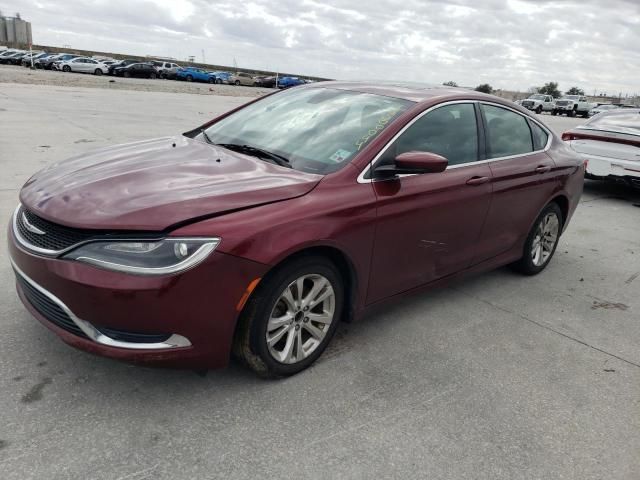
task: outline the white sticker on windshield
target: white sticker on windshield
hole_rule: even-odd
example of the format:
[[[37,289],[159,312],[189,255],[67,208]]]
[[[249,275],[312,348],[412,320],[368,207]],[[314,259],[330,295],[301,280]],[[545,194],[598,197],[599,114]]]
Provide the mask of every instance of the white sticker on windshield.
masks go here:
[[[329,157],[330,160],[336,163],[338,163],[342,162],[346,159],[351,155],[351,152],[347,151],[343,149],[338,149],[334,154]]]

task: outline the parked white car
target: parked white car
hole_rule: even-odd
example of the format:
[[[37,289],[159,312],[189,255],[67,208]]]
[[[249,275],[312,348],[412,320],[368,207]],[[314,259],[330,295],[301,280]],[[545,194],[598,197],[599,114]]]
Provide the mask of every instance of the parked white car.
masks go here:
[[[613,178],[640,188],[640,109],[624,109],[620,108],[601,113],[593,117],[583,125],[567,131],[562,135],[562,139],[569,143],[570,147],[581,155],[586,161],[586,177],[598,179]]]
[[[555,102],[555,106],[552,111],[552,115],[560,115],[565,114],[570,117],[574,117],[580,115],[586,118],[589,112],[595,105],[589,102],[588,103],[586,96],[580,95],[566,95]]]
[[[549,95],[541,94],[534,94],[526,99],[522,100],[521,104],[523,107],[536,112],[538,115],[544,111],[551,112],[555,109],[555,102],[553,96]]]
[[[78,57],[62,62],[57,65],[57,69],[66,72],[91,73],[97,75],[108,74],[108,65],[93,59],[85,57]]]
[[[604,105],[600,105],[593,108],[589,111],[589,115],[590,117],[606,111],[615,110],[621,108],[617,105],[607,104],[602,104]]]

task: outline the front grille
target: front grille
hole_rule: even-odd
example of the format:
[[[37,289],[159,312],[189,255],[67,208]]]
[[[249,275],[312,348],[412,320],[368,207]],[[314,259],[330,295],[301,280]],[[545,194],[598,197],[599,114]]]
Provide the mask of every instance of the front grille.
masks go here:
[[[570,103],[566,101],[557,101],[556,104],[558,106],[566,106]]]
[[[23,207],[21,207],[17,213],[16,223],[18,232],[23,239],[33,246],[44,249],[54,251],[60,251],[96,236],[97,232],[78,229],[59,225],[48,221],[36,215]],[[23,219],[23,215],[31,225],[46,233],[40,234],[30,231],[24,223]]]
[[[46,319],[57,326],[69,332],[81,337],[87,337],[84,333],[73,321],[69,316],[59,305],[30,284],[20,274],[16,273],[16,279],[22,290],[26,299],[33,307],[37,311]]]
[[[526,107],[529,107],[533,106],[533,102],[522,102],[522,105]]]

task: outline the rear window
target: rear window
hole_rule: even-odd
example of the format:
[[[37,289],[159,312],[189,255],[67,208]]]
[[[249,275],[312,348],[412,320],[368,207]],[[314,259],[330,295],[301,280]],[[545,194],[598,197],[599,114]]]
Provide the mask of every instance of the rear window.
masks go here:
[[[534,122],[530,120],[529,122],[533,138],[534,150],[542,150],[545,148],[548,141],[548,133],[543,130],[539,125]]]
[[[623,110],[621,111],[614,111],[600,114],[595,116],[582,127],[577,128],[593,129],[617,132],[636,135],[640,135],[640,110]]]

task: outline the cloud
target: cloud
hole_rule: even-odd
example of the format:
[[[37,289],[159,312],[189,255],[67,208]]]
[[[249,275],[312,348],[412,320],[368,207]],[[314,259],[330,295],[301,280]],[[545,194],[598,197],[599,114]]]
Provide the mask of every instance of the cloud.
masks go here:
[[[66,0],[62,3],[52,0],[14,0],[10,7],[32,23],[34,42],[124,53],[172,56],[181,59],[204,52],[207,62],[232,65],[235,59],[239,66],[345,79],[377,79],[440,83],[449,79],[467,87],[487,82],[498,88],[523,90],[550,81],[558,81],[564,90],[576,85],[590,92],[635,93],[640,91],[636,81],[640,76],[640,2],[633,0],[485,0],[392,0],[363,2],[359,0],[217,0]]]

